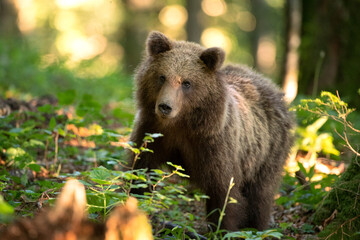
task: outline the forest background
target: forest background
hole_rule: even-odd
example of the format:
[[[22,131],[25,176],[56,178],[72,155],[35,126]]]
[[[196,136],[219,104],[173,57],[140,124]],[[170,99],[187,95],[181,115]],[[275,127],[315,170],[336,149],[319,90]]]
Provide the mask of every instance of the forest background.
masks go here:
[[[227,55],[226,61],[247,64],[271,79],[284,89],[286,98],[297,115],[298,128],[296,132],[298,138],[284,179],[285,183],[293,186],[292,191],[284,190],[276,202],[285,209],[295,211],[299,203],[305,204],[311,216],[324,197],[334,186],[335,181],[359,155],[359,132],[345,133],[360,124],[360,114],[355,111],[344,121],[352,109],[360,107],[360,69],[359,64],[360,16],[357,12],[360,7],[360,1],[330,0],[309,1],[305,0],[241,0],[86,0],[5,0],[0,2],[0,95],[2,99],[0,147],[1,152],[0,165],[3,201],[10,210],[11,215],[32,216],[37,208],[28,203],[39,202],[46,187],[54,193],[45,202],[51,201],[59,190],[64,179],[58,176],[80,172],[91,181],[95,179],[92,173],[101,166],[117,170],[113,162],[124,160],[123,151],[104,145],[125,139],[130,131],[135,112],[133,97],[133,73],[141,58],[146,37],[151,30],[161,31],[173,39],[194,41],[208,47],[218,46],[223,48]],[[58,105],[51,103],[39,109],[44,118],[33,116],[42,124],[29,123],[29,116],[19,121],[19,115],[13,114],[23,109],[7,109],[14,107],[5,99],[16,99],[20,104],[25,103],[27,111],[38,111],[28,107],[34,99],[38,100],[45,96],[55,96]],[[277,223],[283,233],[289,237],[317,234],[319,224],[303,221],[301,226],[294,227],[283,219]],[[33,187],[38,184],[39,176],[61,184]],[[305,183],[313,187],[309,190],[294,176],[297,171],[303,171]],[[309,195],[309,199],[299,199],[305,190]],[[351,230],[351,235],[360,232],[359,228]],[[320,95],[325,90],[334,95]],[[324,172],[319,171],[323,166],[329,169]],[[67,115],[67,119],[60,118],[59,114]],[[337,226],[347,222],[343,218]],[[356,200],[359,195],[358,189],[354,195]],[[105,194],[104,200],[112,197]],[[338,177],[326,178],[334,174]],[[327,220],[331,214],[321,220]],[[23,169],[16,173],[11,171]]]

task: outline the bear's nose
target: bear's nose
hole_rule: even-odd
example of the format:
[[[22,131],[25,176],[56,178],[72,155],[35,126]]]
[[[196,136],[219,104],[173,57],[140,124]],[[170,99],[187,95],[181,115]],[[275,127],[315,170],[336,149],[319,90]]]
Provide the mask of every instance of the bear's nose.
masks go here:
[[[165,103],[162,103],[158,105],[158,107],[162,114],[163,113],[165,115],[171,114],[169,113],[173,110],[172,109],[169,105]]]

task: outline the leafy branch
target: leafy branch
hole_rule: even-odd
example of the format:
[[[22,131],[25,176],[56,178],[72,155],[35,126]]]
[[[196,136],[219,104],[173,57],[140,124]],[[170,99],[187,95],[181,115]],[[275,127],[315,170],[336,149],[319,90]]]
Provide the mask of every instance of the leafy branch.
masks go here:
[[[133,182],[133,176],[135,165],[139,158],[141,154],[141,153],[146,152],[153,152],[153,151],[147,148],[148,143],[150,143],[154,142],[154,138],[157,138],[163,136],[162,134],[157,133],[153,134],[149,134],[147,133],[143,140],[143,141],[142,145],[138,148],[135,148],[133,147],[129,144],[127,144],[127,148],[129,149],[135,154],[131,169],[131,173],[130,186],[127,192],[127,195],[130,196],[131,187]]]
[[[321,94],[320,98],[312,99],[305,99],[301,100],[301,104],[296,107],[299,109],[304,110],[319,116],[323,116],[328,117],[339,123],[343,125],[344,129],[341,135],[335,128],[335,132],[339,135],[339,137],[345,141],[347,147],[355,154],[360,157],[360,152],[353,147],[349,140],[348,135],[348,131],[349,129],[357,133],[360,133],[360,130],[354,127],[352,123],[348,121],[348,117],[350,113],[354,112],[356,110],[353,108],[349,108],[347,103],[341,100],[338,90],[336,95],[329,92],[323,91]]]

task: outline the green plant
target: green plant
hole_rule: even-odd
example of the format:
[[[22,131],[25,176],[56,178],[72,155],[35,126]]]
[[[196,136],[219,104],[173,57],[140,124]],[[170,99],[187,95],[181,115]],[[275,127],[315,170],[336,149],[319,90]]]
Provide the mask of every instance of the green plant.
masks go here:
[[[358,156],[360,155],[354,147],[350,142],[349,136],[349,132],[360,133],[360,130],[356,129],[353,125],[349,120],[349,114],[353,113],[356,110],[353,108],[349,108],[347,103],[341,100],[339,94],[335,95],[329,92],[323,91],[321,94],[320,98],[312,99],[303,99],[297,107],[301,111],[306,111],[311,113],[324,119],[329,118],[340,124],[343,128],[342,133],[341,133],[335,128],[334,130],[341,139],[345,142],[345,146]]]
[[[220,231],[220,227],[224,216],[225,216],[225,212],[227,204],[237,203],[236,199],[235,199],[231,197],[229,200],[229,195],[232,188],[234,187],[235,183],[233,182],[234,180],[233,176],[230,180],[229,188],[228,189],[225,199],[224,205],[222,210],[221,210],[218,222],[217,228],[215,233],[219,232]]]
[[[0,195],[0,222],[8,222],[11,218],[14,212],[14,208],[11,205],[4,201],[3,197],[4,196]]]
[[[228,239],[239,238],[249,240],[262,240],[267,238],[280,239],[284,235],[275,229],[269,229],[264,231],[248,230],[236,232],[227,233],[223,238],[224,239]]]
[[[315,172],[315,166],[313,166],[307,171],[302,164],[298,161],[299,170],[304,174],[306,185],[299,185],[298,181],[295,177],[291,176],[287,172],[283,179],[283,186],[294,186],[295,188],[289,192],[286,192],[286,189],[281,188],[282,196],[276,199],[276,203],[285,207],[289,208],[297,203],[301,203],[303,207],[309,210],[312,210],[317,208],[323,198],[328,194],[326,188],[330,186],[338,179],[338,175],[330,175],[322,174],[322,178],[319,180],[312,180]]]
[[[297,140],[295,144],[295,151],[302,150],[307,152],[307,159],[317,159],[318,153],[329,154],[339,156],[340,152],[334,147],[332,134],[327,132],[325,133],[318,133],[319,129],[327,122],[328,118],[324,116],[319,118],[313,123],[305,127],[299,127],[296,129],[296,133],[298,136]]]

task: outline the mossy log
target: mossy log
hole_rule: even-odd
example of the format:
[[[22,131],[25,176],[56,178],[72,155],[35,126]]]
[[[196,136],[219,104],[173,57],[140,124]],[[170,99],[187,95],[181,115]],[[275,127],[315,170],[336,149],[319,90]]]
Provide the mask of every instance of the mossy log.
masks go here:
[[[314,223],[324,226],[324,230],[319,233],[318,237],[321,239],[333,240],[342,239],[360,239],[360,164],[360,159],[355,158],[341,177],[334,185],[333,188],[317,210],[314,215]]]

